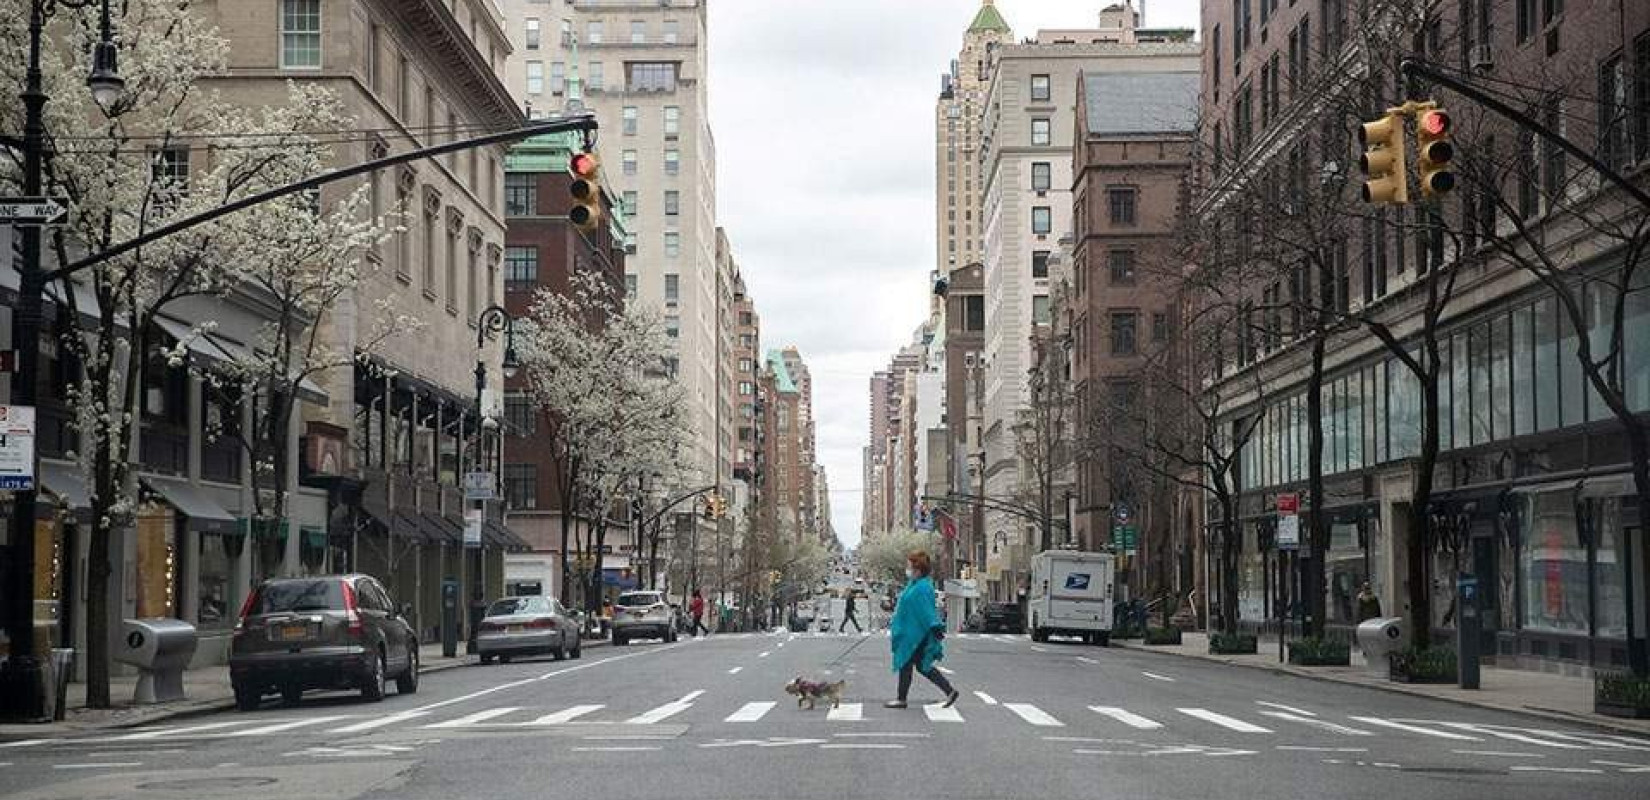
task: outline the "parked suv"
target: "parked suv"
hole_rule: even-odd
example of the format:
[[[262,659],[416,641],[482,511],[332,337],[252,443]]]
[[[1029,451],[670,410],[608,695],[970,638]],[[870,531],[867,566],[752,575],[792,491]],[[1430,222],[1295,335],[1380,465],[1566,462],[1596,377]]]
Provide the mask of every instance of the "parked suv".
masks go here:
[[[623,593],[619,596],[615,604],[612,625],[613,644],[621,647],[634,638],[656,638],[670,643],[677,640],[677,614],[667,602],[662,592],[650,590]]]
[[[254,589],[246,600],[233,633],[229,669],[238,709],[255,710],[265,695],[278,692],[287,703],[297,703],[305,689],[359,689],[364,699],[376,702],[385,696],[388,679],[394,678],[398,693],[411,694],[418,688],[418,646],[415,631],[378,580],[366,575],[342,575],[270,580]]]

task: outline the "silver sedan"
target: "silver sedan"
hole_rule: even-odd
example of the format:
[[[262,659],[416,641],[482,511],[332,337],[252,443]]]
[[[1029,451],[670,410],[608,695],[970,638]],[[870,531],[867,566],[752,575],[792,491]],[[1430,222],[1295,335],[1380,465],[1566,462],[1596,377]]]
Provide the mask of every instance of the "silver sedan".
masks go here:
[[[552,598],[540,596],[504,597],[491,604],[477,632],[477,643],[481,664],[491,663],[495,658],[507,663],[513,656],[549,654],[556,660],[581,657],[581,642],[579,626],[573,615]]]

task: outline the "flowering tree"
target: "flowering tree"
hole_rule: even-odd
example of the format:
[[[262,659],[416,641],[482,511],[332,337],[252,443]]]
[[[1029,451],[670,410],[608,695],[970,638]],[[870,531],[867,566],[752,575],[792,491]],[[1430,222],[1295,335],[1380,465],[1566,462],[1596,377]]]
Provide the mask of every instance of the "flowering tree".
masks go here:
[[[550,441],[557,467],[561,507],[562,599],[569,599],[567,555],[575,550],[573,516],[584,513],[590,520],[590,552],[598,558],[605,541],[608,516],[619,501],[638,490],[645,476],[659,474],[666,484],[681,483],[688,471],[684,453],[686,433],[682,389],[667,372],[663,354],[669,350],[661,317],[651,310],[625,307],[622,297],[611,283],[590,272],[574,276],[571,291],[565,294],[542,290],[526,318],[518,323],[519,352],[534,401],[549,418]],[[601,574],[599,568],[591,572],[587,603],[598,603]]]
[[[97,28],[94,11],[59,7],[52,32],[60,41],[42,52],[49,157],[45,164],[46,193],[69,200],[69,220],[50,231],[44,267],[57,270],[167,225],[314,172],[328,157],[315,135],[347,126],[327,92],[313,87],[292,85],[286,104],[257,111],[228,104],[209,89],[203,79],[226,72],[228,45],[183,2],[129,0],[113,8],[126,93],[106,109],[95,105],[83,84]],[[362,221],[359,195],[328,211],[296,197],[198,226],[96,263],[65,282],[60,291],[80,328],[61,343],[84,371],[70,391],[79,443],[76,455],[88,480],[92,516],[87,575],[88,706],[108,707],[108,602],[112,533],[131,522],[138,500],[133,452],[145,374],[183,367],[190,340],[202,334],[199,328],[176,338],[158,333],[161,312],[183,298],[216,296],[237,290],[269,266],[300,264],[322,271],[335,268],[376,233],[372,221]],[[27,0],[0,0],[0,92],[14,97],[22,88]],[[20,185],[21,165],[14,153],[0,168],[0,184],[14,192]],[[0,118],[0,133],[16,136],[22,116],[14,110]]]

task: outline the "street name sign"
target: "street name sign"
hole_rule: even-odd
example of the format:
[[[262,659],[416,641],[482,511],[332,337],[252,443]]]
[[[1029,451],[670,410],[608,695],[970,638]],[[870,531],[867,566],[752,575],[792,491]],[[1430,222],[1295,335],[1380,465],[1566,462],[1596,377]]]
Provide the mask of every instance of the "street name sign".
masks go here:
[[[66,219],[69,208],[67,200],[53,197],[0,197],[0,223],[15,225],[51,225],[60,223]]]
[[[28,406],[0,405],[0,490],[25,491],[35,488],[35,408]]]
[[[493,472],[471,472],[463,475],[463,483],[464,499],[469,500],[491,500],[496,499],[496,483]]]

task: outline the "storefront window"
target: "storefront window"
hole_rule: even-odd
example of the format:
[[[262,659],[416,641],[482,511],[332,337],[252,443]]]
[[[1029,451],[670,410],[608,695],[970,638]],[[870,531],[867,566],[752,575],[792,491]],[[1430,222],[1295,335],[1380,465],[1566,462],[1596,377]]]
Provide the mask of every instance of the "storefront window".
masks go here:
[[[170,508],[156,504],[146,504],[139,511],[136,524],[136,618],[172,617],[177,607],[176,580],[178,566],[173,514]]]
[[[1387,422],[1390,411],[1387,389],[1387,365],[1383,363],[1375,366],[1372,371],[1374,399],[1372,410],[1371,429],[1374,441],[1372,446],[1374,454],[1373,463],[1377,464],[1384,463],[1389,459]]]
[[[1535,360],[1533,383],[1536,394],[1535,409],[1536,431],[1541,432],[1556,429],[1559,425],[1559,401],[1558,364],[1561,355],[1558,350],[1558,337],[1559,322],[1555,300],[1549,296],[1536,303],[1534,307]]]
[[[1650,270],[1637,270],[1633,288],[1628,294],[1624,315],[1624,340],[1625,344],[1624,385],[1628,405],[1635,411],[1650,411]]]
[[[1239,587],[1239,618],[1245,620],[1260,620],[1266,617],[1265,586],[1265,556],[1259,547],[1259,523],[1252,522],[1242,525],[1243,535],[1242,551],[1239,560],[1241,576]]]
[[[1449,337],[1442,337],[1438,345],[1440,364],[1438,372],[1438,399],[1439,405],[1438,420],[1440,449],[1447,450],[1453,446],[1452,434],[1453,426],[1452,410],[1453,406],[1451,361],[1452,357]],[[1419,390],[1419,378],[1416,383]],[[1419,428],[1419,416],[1417,422]]]
[[[1413,371],[1401,361],[1389,360],[1387,364],[1389,385],[1391,456],[1394,460],[1416,456],[1419,451],[1420,429],[1420,407],[1421,401],[1419,383]]]
[[[1358,525],[1350,523],[1332,524],[1330,531],[1330,548],[1325,561],[1329,585],[1328,614],[1330,622],[1350,624],[1357,622],[1356,611],[1356,600],[1360,587],[1368,578],[1366,560],[1358,542]]]
[[[1621,500],[1615,497],[1594,499],[1595,576],[1598,585],[1596,594],[1597,636],[1613,638],[1626,638],[1626,599],[1623,564],[1626,552],[1624,534],[1621,517]]]
[[[1585,422],[1585,400],[1588,389],[1582,377],[1582,368],[1577,354],[1578,340],[1574,324],[1567,313],[1556,318],[1560,335],[1558,349],[1560,385],[1561,424],[1567,427]]]
[[[196,624],[201,629],[225,628],[233,625],[237,600],[229,596],[233,561],[228,554],[224,535],[205,534],[200,536],[200,558],[199,599]]]
[[[1531,383],[1533,332],[1533,311],[1531,307],[1525,306],[1514,310],[1512,316],[1512,334],[1510,369],[1512,429],[1516,436],[1528,435],[1534,431],[1534,393]]]
[[[1598,283],[1586,284],[1585,299],[1585,308],[1588,325],[1591,356],[1596,362],[1610,352],[1611,338],[1615,321],[1614,303],[1616,295],[1609,285]],[[1577,363],[1577,378],[1586,389],[1588,421],[1600,421],[1614,418],[1613,414],[1605,404],[1601,396]]]
[[[1572,491],[1555,491],[1526,495],[1526,509],[1522,521],[1521,573],[1524,586],[1522,628],[1565,633],[1585,634],[1588,630],[1587,591],[1588,582],[1587,555],[1577,535]]]
[[[1472,441],[1474,410],[1470,381],[1473,363],[1469,350],[1469,338],[1466,331],[1460,331],[1451,336],[1451,365],[1453,437],[1451,447],[1462,448],[1469,446]]]
[[[1488,325],[1479,325],[1471,330],[1469,343],[1471,407],[1470,429],[1471,445],[1489,444],[1493,438],[1491,423],[1491,395],[1490,338]]]
[[[1351,470],[1361,469],[1364,465],[1364,438],[1363,423],[1364,411],[1360,373],[1355,373],[1342,381],[1342,413],[1345,448],[1345,468]]]
[[[1499,439],[1510,438],[1512,432],[1509,393],[1509,365],[1510,361],[1509,322],[1507,316],[1498,316],[1489,323],[1490,373],[1488,383],[1490,395],[1489,401],[1490,423],[1493,436]]]

